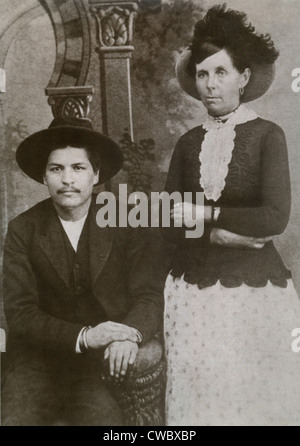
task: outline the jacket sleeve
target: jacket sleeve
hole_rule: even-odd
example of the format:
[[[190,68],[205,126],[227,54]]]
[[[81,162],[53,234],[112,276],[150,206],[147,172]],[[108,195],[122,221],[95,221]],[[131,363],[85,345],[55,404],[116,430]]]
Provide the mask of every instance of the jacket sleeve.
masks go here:
[[[181,137],[177,143],[171,158],[167,179],[165,187],[165,191],[170,195],[180,193],[182,202],[185,200],[184,192],[192,192],[185,189],[184,178],[186,174],[184,148],[186,143],[184,137]],[[175,228],[173,220],[170,220],[170,227],[163,227],[163,220],[161,215],[160,219],[161,231],[164,239],[170,242],[178,244],[186,239],[186,231],[195,229],[193,228],[187,228],[184,226]],[[201,237],[190,239],[188,242],[194,246],[199,245],[204,246],[209,244],[211,228],[211,225],[204,224],[204,231]],[[195,203],[196,196],[194,192],[193,195],[193,202]],[[162,209],[160,213],[162,216]]]
[[[151,230],[148,228],[131,229],[131,236],[127,250],[128,272],[128,286],[131,303],[130,310],[122,322],[139,330],[142,335],[144,344],[157,333],[162,330],[164,299],[163,295],[165,279],[170,269],[170,262],[172,257],[173,247],[162,239],[159,230]]]
[[[74,324],[60,320],[47,314],[40,308],[38,291],[36,277],[30,260],[29,251],[29,246],[30,242],[25,229],[20,227],[20,222],[12,221],[9,225],[4,250],[3,276],[4,298],[4,308],[9,330],[9,335],[20,340],[23,343],[43,348],[48,348],[58,352],[71,351],[75,352],[76,341],[82,326],[81,324]]]
[[[174,193],[179,192],[182,196],[183,192],[183,156],[181,144],[179,139],[176,145],[171,159],[165,187],[165,192],[170,195]],[[184,239],[185,235],[185,228],[180,228],[174,227],[173,221],[170,218],[170,213],[166,214],[167,210],[160,205],[160,219],[161,233],[164,239],[170,242],[174,243],[178,243]],[[165,226],[164,219],[166,220],[167,225],[169,221],[169,226]],[[172,201],[170,206],[172,209]]]
[[[286,227],[289,219],[291,200],[290,180],[287,150],[285,137],[284,133],[280,127],[276,126],[265,136],[264,146],[262,150],[261,167],[261,205],[258,207],[227,207],[221,207],[220,214],[216,226],[238,234],[257,237],[273,236],[282,233]]]

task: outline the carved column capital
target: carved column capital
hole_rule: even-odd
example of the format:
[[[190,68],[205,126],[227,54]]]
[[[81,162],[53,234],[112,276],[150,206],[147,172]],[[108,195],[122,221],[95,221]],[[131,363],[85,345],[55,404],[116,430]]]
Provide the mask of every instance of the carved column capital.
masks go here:
[[[128,129],[133,140],[132,105],[131,100],[130,65],[130,58],[134,48],[132,45],[133,29],[133,23],[137,12],[139,0],[89,0],[89,10],[96,23],[96,39],[98,46],[97,51],[99,55],[100,69],[100,85],[103,133],[117,140],[120,138],[120,133],[124,128]]]
[[[46,94],[49,98],[48,97],[48,102],[52,109],[53,117],[78,118],[83,118],[88,119],[90,104],[94,90],[92,86],[83,86],[81,87],[70,87],[50,88],[46,88]]]
[[[99,51],[132,51],[133,22],[136,15],[138,0],[134,1],[118,1],[108,0],[104,1],[98,0],[89,0],[90,5],[90,11],[96,22],[97,30],[97,41],[99,45]]]

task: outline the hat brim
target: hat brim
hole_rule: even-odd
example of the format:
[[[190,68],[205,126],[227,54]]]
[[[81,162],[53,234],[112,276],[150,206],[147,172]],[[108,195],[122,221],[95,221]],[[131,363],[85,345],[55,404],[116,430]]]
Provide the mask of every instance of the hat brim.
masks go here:
[[[16,161],[23,172],[36,181],[43,184],[43,177],[48,158],[51,151],[68,146],[88,149],[98,152],[101,162],[99,180],[98,184],[103,184],[117,174],[122,167],[123,161],[123,155],[118,145],[111,139],[102,134],[91,129],[68,126],[62,126],[45,129],[31,135],[22,142],[17,149],[16,154]]]
[[[250,79],[245,89],[243,96],[241,96],[241,102],[250,102],[262,96],[270,88],[275,76],[275,64],[260,64],[262,65],[251,64],[249,67],[251,71]],[[195,78],[188,73],[187,68],[191,56],[191,52],[189,49],[185,49],[180,55],[176,64],[176,74],[180,87],[191,96],[201,101],[196,85]]]

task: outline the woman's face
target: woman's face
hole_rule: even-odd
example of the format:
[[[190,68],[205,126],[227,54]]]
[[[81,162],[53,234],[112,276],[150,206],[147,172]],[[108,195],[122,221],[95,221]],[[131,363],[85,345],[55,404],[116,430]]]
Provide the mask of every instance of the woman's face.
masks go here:
[[[222,116],[231,112],[237,108],[240,102],[240,89],[246,86],[250,78],[251,71],[247,67],[244,72],[240,73],[233,65],[231,57],[224,48],[218,52],[208,57],[200,63],[196,65],[196,86],[201,99],[209,114],[213,116]]]

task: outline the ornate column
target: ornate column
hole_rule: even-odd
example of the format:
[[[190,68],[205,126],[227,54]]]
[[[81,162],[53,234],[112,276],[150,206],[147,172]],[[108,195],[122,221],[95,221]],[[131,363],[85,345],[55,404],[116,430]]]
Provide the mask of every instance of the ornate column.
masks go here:
[[[129,1],[119,0],[89,0],[90,7],[90,11],[96,22],[96,37],[98,46],[97,50],[99,54],[100,64],[100,74],[102,117],[102,123],[103,133],[118,140],[124,129],[127,128],[133,141],[133,130],[131,96],[130,69],[130,60],[132,52],[134,48],[132,45],[133,23],[136,13],[138,0]]]
[[[84,118],[88,118],[89,112],[90,104],[94,90],[91,86],[79,86],[77,87],[62,87],[54,88],[50,87],[46,88],[46,95],[48,95],[48,102],[52,109],[53,117],[67,117]]]

